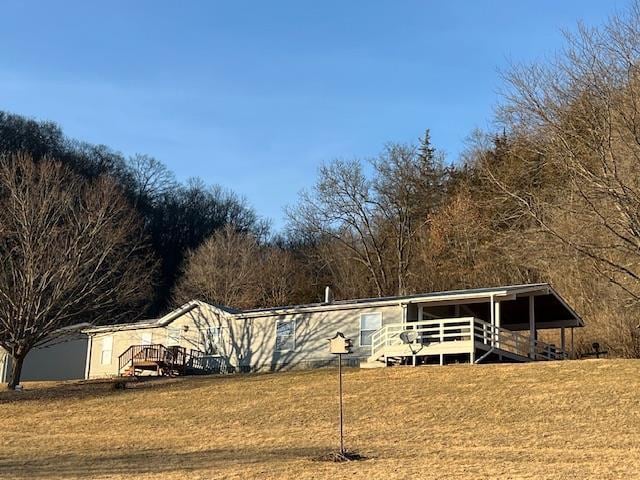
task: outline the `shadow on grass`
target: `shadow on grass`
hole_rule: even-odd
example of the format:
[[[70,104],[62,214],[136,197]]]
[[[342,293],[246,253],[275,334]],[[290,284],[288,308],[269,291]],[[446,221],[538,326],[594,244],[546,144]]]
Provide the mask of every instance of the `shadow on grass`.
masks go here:
[[[50,382],[43,384],[39,382],[27,383],[23,391],[12,391],[0,386],[0,405],[4,404],[31,401],[53,401],[66,399],[73,400],[79,400],[116,395],[123,395],[127,391],[150,387],[155,388],[167,388],[178,387],[186,390],[199,387],[201,383],[193,384],[196,379],[200,380],[219,381],[220,376],[184,377],[141,377],[137,380],[126,379],[127,389],[115,389],[115,384],[123,380],[115,378],[90,380],[82,381],[72,381],[61,383]]]
[[[233,450],[212,449],[194,452],[177,452],[163,449],[141,450],[101,455],[66,454],[28,459],[0,458],[0,471],[7,473],[13,478],[38,478],[42,479],[75,477],[90,478],[106,475],[130,475],[152,473],[159,474],[173,472],[187,472],[199,470],[214,469],[224,466],[237,465],[241,466],[260,465],[266,463],[305,459],[312,459],[328,449],[298,447],[275,449],[262,449],[252,447]]]
[[[128,390],[134,390],[138,388],[128,388],[124,390],[115,390],[114,385],[118,380],[114,378],[84,381],[71,381],[63,383],[54,383],[43,385],[36,382],[32,385],[27,384],[23,391],[9,391],[0,383],[0,404],[28,401],[51,401],[66,399],[78,400],[115,395],[123,395]],[[217,383],[223,385],[228,382],[241,381],[246,384],[262,380],[268,377],[275,377],[275,373],[269,372],[241,373],[226,375],[215,374],[211,375],[177,377],[169,379],[165,377],[157,377],[141,378],[139,382],[150,385],[139,385],[139,387],[168,388],[166,389],[178,388],[184,393]],[[284,380],[288,374],[293,374],[293,372],[277,373]],[[311,374],[315,372],[298,371],[294,375]]]
[[[102,381],[75,382],[55,384],[44,386],[31,386],[27,385],[23,391],[12,391],[0,386],[0,404],[28,401],[43,401],[67,399],[85,399],[95,397],[103,397],[112,394],[119,394],[113,389],[114,380],[100,380]]]

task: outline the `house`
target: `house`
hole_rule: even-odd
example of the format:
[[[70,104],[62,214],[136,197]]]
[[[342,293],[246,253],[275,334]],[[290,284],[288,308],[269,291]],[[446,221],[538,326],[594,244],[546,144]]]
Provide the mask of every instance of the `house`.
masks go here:
[[[21,381],[38,381],[83,379],[85,376],[89,336],[81,331],[92,325],[88,323],[82,323],[60,329],[50,336],[46,342],[30,351],[24,361],[21,377]],[[0,347],[0,383],[8,382],[12,367],[11,356]]]
[[[333,301],[328,290],[325,303],[245,310],[237,310],[193,300],[160,319],[86,329],[89,339],[86,378],[134,374],[258,371],[274,371],[293,368],[309,368],[331,364],[336,359],[328,351],[328,341],[337,331],[354,340],[353,354],[344,359],[355,366],[374,367],[395,364],[443,364],[455,362],[473,363],[503,361],[519,362],[566,359],[573,350],[573,328],[585,326],[583,321],[548,283],[440,292],[406,296]],[[543,342],[537,336],[543,329],[558,332],[559,345]]]

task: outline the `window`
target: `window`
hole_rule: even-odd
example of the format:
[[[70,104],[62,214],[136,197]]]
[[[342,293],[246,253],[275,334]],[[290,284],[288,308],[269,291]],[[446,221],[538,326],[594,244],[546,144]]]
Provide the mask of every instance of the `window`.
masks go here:
[[[280,321],[280,320],[276,322],[276,340],[275,351],[290,351],[295,349],[295,320],[287,321]]]
[[[167,327],[167,346],[174,346],[179,345],[182,337],[181,332],[181,327]]]
[[[371,338],[373,333],[382,327],[382,315],[380,312],[361,314],[360,319],[360,346],[370,346],[372,343]]]
[[[217,356],[221,354],[221,327],[209,326],[203,333],[204,338],[203,341],[204,351],[206,355],[210,355]]]
[[[101,365],[110,365],[112,361],[113,337],[114,336],[106,336],[102,338],[101,359]]]
[[[141,345],[145,345],[147,346],[152,344],[152,332],[143,332],[141,335]]]

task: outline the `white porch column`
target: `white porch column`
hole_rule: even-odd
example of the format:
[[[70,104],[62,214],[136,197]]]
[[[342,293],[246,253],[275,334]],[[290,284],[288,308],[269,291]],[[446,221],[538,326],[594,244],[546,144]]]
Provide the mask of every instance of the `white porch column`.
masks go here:
[[[493,295],[490,295],[490,313],[491,335],[491,347],[495,347],[495,325],[496,327],[495,320],[495,310],[494,299]]]
[[[402,312],[402,323],[407,323],[407,313],[408,305],[406,304],[401,304]]]
[[[496,330],[496,347],[500,349],[500,329],[501,325],[500,310],[500,302],[498,301],[499,302],[494,302],[494,319]]]
[[[537,337],[537,332],[535,324],[535,319],[534,298],[535,298],[532,294],[529,298],[529,319],[530,341],[530,358],[535,359],[535,349]]]
[[[563,353],[563,356],[566,352],[566,341],[565,328],[563,327],[560,332],[561,336],[561,349]]]

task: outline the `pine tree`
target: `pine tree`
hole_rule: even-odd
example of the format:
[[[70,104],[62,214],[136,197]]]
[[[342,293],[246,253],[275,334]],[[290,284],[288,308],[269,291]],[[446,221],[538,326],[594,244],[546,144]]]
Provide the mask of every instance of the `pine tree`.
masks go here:
[[[422,216],[431,214],[439,207],[446,193],[445,189],[446,181],[446,170],[443,165],[442,157],[437,150],[432,144],[430,130],[426,129],[423,137],[419,139],[418,154],[418,172],[416,182],[417,197],[420,203],[418,210]]]

